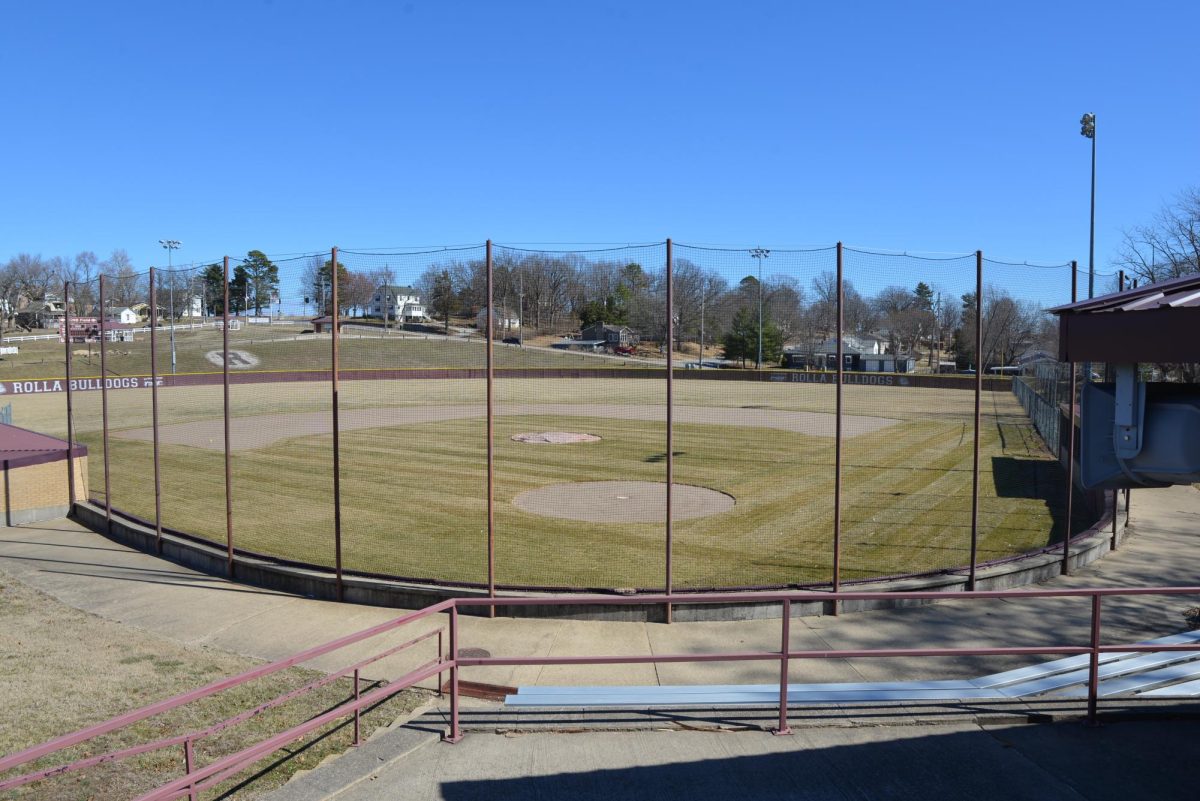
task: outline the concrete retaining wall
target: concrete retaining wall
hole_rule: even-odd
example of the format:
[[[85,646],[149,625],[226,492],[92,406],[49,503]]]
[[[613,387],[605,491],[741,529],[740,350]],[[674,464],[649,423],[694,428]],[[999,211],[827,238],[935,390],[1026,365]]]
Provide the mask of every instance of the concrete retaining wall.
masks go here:
[[[232,579],[246,584],[324,600],[337,600],[336,576],[329,570],[288,565],[234,552]],[[445,587],[354,576],[343,576],[344,602],[417,610],[451,597],[487,598],[485,589]],[[552,617],[575,619],[664,622],[666,610],[661,606],[596,605],[561,607],[552,605],[503,608],[502,597],[554,597],[548,593],[511,592],[498,595],[497,614],[518,617]],[[976,568],[976,587],[981,590],[1002,590],[1035,584],[1061,575],[1062,547]],[[126,545],[152,554],[158,550],[154,528],[114,515],[110,524],[103,509],[88,503],[76,503],[71,516],[85,526]],[[212,544],[163,533],[160,556],[197,571],[218,576],[228,576],[227,551]],[[950,593],[965,591],[969,573],[965,568],[953,572],[856,584],[849,589],[862,592],[936,591]],[[672,619],[679,622],[776,618],[782,613],[778,603],[675,606]],[[1113,510],[1109,507],[1100,521],[1072,540],[1070,563],[1073,570],[1097,560],[1110,550],[1113,539],[1111,525]],[[845,601],[843,611],[860,611],[918,605],[920,601]],[[794,616],[829,614],[832,610],[832,603],[793,604]],[[1124,539],[1123,515],[1118,514],[1117,545]],[[487,607],[463,608],[465,614],[486,615]]]

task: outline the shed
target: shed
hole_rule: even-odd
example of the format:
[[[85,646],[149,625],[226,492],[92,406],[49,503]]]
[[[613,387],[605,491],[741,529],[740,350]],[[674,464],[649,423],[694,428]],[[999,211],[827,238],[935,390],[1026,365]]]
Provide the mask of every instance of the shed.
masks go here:
[[[332,330],[332,315],[326,315],[313,318],[309,321],[313,327],[314,332],[318,334],[329,332]],[[339,316],[337,325],[339,333],[342,331],[347,320]]]

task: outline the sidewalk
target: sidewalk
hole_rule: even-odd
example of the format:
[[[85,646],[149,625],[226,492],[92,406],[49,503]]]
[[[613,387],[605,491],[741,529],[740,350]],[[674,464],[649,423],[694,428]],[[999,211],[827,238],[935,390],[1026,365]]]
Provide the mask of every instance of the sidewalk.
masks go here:
[[[119,545],[66,519],[45,524],[0,529],[0,569],[76,608],[184,642],[271,660],[396,617],[401,610],[318,601],[242,585],[192,571]],[[1089,611],[1085,600],[975,602],[949,595],[946,601],[924,607],[793,619],[791,639],[794,648],[840,649],[914,645],[951,646],[1086,642]],[[462,615],[462,649],[482,649],[495,656],[637,654],[778,648],[779,620],[765,620],[676,624],[498,618],[491,620]],[[1189,486],[1133,493],[1130,540],[1120,549],[1074,575],[1047,583],[1054,587],[1180,585],[1200,582],[1200,493]],[[774,663],[743,663],[469,668],[463,670],[463,679],[509,686],[537,684],[603,684],[769,683],[777,680]],[[957,678],[1012,666],[1013,661],[906,659],[796,660],[792,681],[830,681]],[[1194,599],[1145,596],[1105,602],[1105,639],[1129,641],[1172,634],[1184,628],[1183,611],[1198,604]],[[423,652],[408,659],[381,661],[379,677],[390,678],[431,655]],[[396,633],[397,642],[439,625],[432,618]],[[315,662],[317,669],[346,663],[344,652]]]
[[[794,737],[772,738],[761,733],[772,713],[750,720],[750,732],[652,731],[644,717],[625,732],[590,732],[584,737],[535,730],[525,735],[487,733],[504,727],[504,709],[468,699],[463,714],[468,737],[456,746],[432,747],[444,725],[440,711],[396,729],[280,791],[280,798],[326,798],[318,789],[326,778],[346,790],[338,799],[415,798],[622,797],[656,799],[704,794],[725,797],[760,791],[772,797],[872,798],[882,785],[895,788],[889,798],[929,798],[943,789],[980,798],[1081,799],[1194,797],[1190,767],[1200,755],[1195,721],[1121,722],[1096,731],[1069,724],[1032,727],[1010,725],[1023,717],[944,715],[936,728],[904,708],[797,710]],[[77,608],[170,638],[271,660],[396,617],[400,610],[323,602],[250,587],[194,572],[117,544],[67,520],[0,530],[0,570]],[[1084,600],[972,602],[960,595],[931,606],[792,620],[792,648],[851,648],[1086,642],[1089,608]],[[778,646],[779,620],[661,624],[462,617],[460,649],[480,649],[499,656],[713,652]],[[1186,585],[1200,582],[1200,493],[1189,486],[1135,493],[1127,544],[1076,575],[1047,582],[1052,587]],[[512,686],[535,684],[602,684],[770,683],[778,680],[775,663],[464,668],[462,679]],[[1029,658],[793,660],[791,682],[962,678],[1036,661]],[[1106,641],[1131,641],[1179,632],[1195,599],[1141,596],[1104,602]],[[336,668],[384,647],[378,641],[312,662],[313,667]],[[379,662],[374,677],[393,677],[433,655],[425,652]],[[440,624],[432,619],[387,636],[396,643]],[[663,718],[662,727],[697,727],[699,720]],[[562,729],[561,716],[541,728]]]

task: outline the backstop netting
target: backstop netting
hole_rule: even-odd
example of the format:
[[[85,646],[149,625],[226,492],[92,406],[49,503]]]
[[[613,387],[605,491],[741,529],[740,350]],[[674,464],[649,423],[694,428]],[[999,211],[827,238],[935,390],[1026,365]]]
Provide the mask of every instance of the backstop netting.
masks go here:
[[[842,248],[788,249],[663,244],[563,247],[480,245],[273,255],[252,251],[222,262],[144,273],[122,268],[105,275],[103,305],[98,280],[75,281],[68,299],[75,325],[66,342],[28,345],[54,373],[73,360],[73,434],[90,449],[89,495],[133,516],[243,552],[352,573],[475,586],[633,590],[808,586],[957,569],[1054,546],[1090,521],[1086,502],[1066,521],[1062,410],[1070,407],[1049,307],[1070,301],[1071,268]],[[31,403],[13,393],[25,424],[52,433],[64,429],[62,400]],[[158,377],[157,479],[150,384]],[[106,393],[102,392],[99,324],[103,315]],[[842,367],[840,439],[838,413],[838,348]],[[108,396],[107,474],[103,405]],[[1103,364],[1079,369],[1103,376]]]

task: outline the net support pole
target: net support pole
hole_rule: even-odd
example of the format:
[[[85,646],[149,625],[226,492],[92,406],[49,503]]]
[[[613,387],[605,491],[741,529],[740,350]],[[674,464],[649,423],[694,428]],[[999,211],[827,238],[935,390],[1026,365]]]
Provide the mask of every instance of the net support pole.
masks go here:
[[[1112,489],[1112,496],[1111,546],[1110,544],[1110,550],[1118,550],[1118,515],[1120,496],[1120,491],[1117,489]],[[1118,292],[1124,291],[1126,279],[1124,270],[1118,270]],[[1106,366],[1106,372],[1111,373],[1115,376],[1115,369],[1110,362]],[[1136,364],[1133,369],[1136,376]]]
[[[978,528],[980,473],[981,403],[982,396],[983,358],[983,260],[982,251],[976,250],[975,335],[975,383],[971,516],[970,541],[970,561],[967,588],[970,592],[976,589],[978,551]]]
[[[149,273],[150,327],[150,359],[151,381],[153,469],[154,489],[154,512],[156,552],[161,554],[163,550],[162,538],[161,507],[160,438],[159,433],[158,379],[156,353],[157,307],[156,297],[157,289],[157,275],[155,267],[150,267]]]
[[[837,367],[835,394],[836,401],[834,456],[834,502],[832,588],[835,593],[840,590],[842,464],[844,399],[843,398],[844,360],[843,331],[844,323],[844,257],[843,242],[838,242],[836,248],[836,351]],[[833,615],[840,613],[840,605],[835,601],[833,605]]]
[[[342,548],[339,415],[339,309],[338,286],[338,250],[335,246],[331,251],[330,273],[331,295],[331,377],[332,453],[335,559],[336,599],[341,602],[344,598]]]
[[[70,301],[70,281],[64,281],[64,310],[63,329],[66,387],[66,412],[68,485],[69,515],[78,496],[75,480],[73,424],[72,355]]]
[[[495,419],[494,396],[494,330],[495,312],[493,303],[494,299],[494,269],[492,240],[488,239],[486,243],[486,299],[487,317],[485,329],[486,385],[486,416],[487,442],[486,446],[487,470],[486,486],[487,496],[487,545],[488,573],[487,577],[489,598],[496,598],[495,579],[495,523],[494,490],[495,475],[494,468],[494,429]],[[495,617],[496,606],[488,606],[489,617]]]
[[[102,445],[104,476],[106,531],[111,534],[112,528],[109,444],[108,391],[108,376],[106,364],[106,290],[104,277],[102,273],[99,277],[99,291],[100,319],[99,330],[100,334],[101,384],[102,414]]]
[[[665,275],[666,279],[666,328],[665,343],[666,365],[666,461],[665,560],[665,595],[671,595],[673,586],[672,560],[673,556],[673,472],[674,468],[673,455],[673,372],[672,345],[674,333],[673,317],[674,313],[673,276],[673,243],[669,237],[666,241]],[[668,602],[665,607],[665,623],[671,623],[673,615],[672,605]]]
[[[226,544],[227,576],[232,579],[234,575],[233,543],[234,529],[232,498],[231,443],[230,426],[230,411],[229,330],[230,326],[229,313],[230,302],[229,283],[229,257],[225,256],[223,260],[222,365],[224,453],[226,523]]]
[[[1074,472],[1076,439],[1075,435],[1077,379],[1075,362],[1068,362],[1070,374],[1068,396],[1068,443],[1067,466],[1066,515],[1061,575],[1070,575],[1070,550],[1072,530],[1074,493]],[[1077,302],[1077,261],[1071,261],[1071,302]]]

